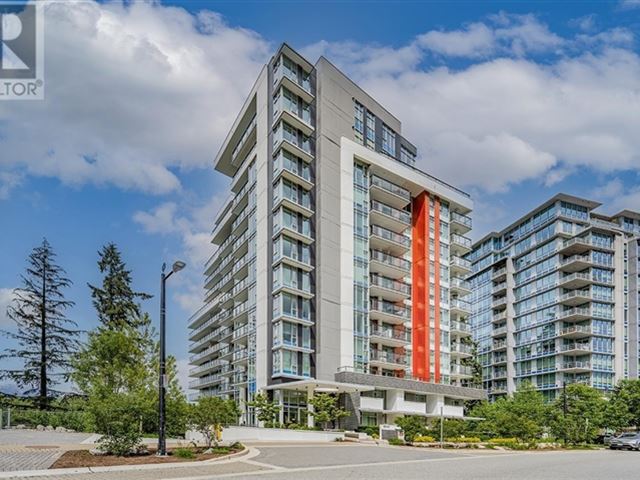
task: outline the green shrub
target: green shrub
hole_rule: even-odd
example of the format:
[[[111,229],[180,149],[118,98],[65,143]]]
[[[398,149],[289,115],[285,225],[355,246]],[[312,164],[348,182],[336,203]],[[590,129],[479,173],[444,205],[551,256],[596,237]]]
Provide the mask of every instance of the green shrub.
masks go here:
[[[395,446],[401,446],[405,445],[405,441],[401,440],[403,439],[396,438],[392,438],[388,440],[388,442],[389,444]]]
[[[128,456],[134,454],[140,446],[140,436],[138,432],[124,431],[114,433],[102,436],[98,442],[98,449],[109,454],[117,456]]]
[[[447,442],[454,443],[477,443],[481,442],[481,439],[477,437],[450,437],[445,439]]]
[[[190,459],[195,458],[195,454],[192,449],[183,447],[180,447],[173,450],[173,455],[179,458],[188,459]]]
[[[430,436],[425,435],[422,435],[414,437],[413,442],[430,443],[431,443],[435,442],[435,438]]]
[[[375,435],[379,434],[379,427],[377,426],[360,426],[357,430],[360,432],[366,433],[368,435],[373,437],[374,433]]]
[[[427,430],[424,418],[416,416],[404,416],[396,419],[395,423],[404,431],[404,438],[409,442],[413,441],[414,437],[421,435],[425,435],[427,432]]]

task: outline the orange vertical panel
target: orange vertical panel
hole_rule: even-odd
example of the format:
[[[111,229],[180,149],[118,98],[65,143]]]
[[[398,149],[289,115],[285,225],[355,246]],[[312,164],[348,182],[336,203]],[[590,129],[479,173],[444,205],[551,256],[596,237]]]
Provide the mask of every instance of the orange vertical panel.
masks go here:
[[[429,241],[428,237],[429,231],[429,198],[427,192],[423,192],[412,201],[412,344],[412,367],[413,375],[420,380],[430,381],[429,333]]]
[[[440,240],[440,199],[436,197],[434,203],[434,276],[435,280],[434,295],[435,310],[434,311],[434,382],[440,382]]]

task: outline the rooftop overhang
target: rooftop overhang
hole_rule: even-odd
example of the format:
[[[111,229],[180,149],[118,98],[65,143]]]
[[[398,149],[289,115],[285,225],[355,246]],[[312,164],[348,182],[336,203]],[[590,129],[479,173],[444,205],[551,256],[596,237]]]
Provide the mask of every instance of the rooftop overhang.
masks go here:
[[[473,202],[468,194],[414,167],[405,164],[397,160],[388,157],[363,146],[345,137],[341,137],[341,149],[351,155],[370,165],[374,174],[377,170],[384,178],[410,191],[413,196],[417,196],[425,190],[448,201],[452,210],[467,214],[473,209]]]
[[[214,161],[214,168],[220,172],[230,177],[234,175],[240,166],[238,162],[244,160],[243,158],[237,159],[232,159],[232,154],[235,148],[238,144],[247,128],[256,115],[257,109],[257,92],[259,87],[263,84],[267,69],[265,65],[262,70],[243,105],[220,149]]]
[[[301,66],[306,73],[310,73],[315,67],[306,59],[298,53],[286,43],[283,43],[280,47],[272,59],[276,60],[282,53],[297,64]]]
[[[370,391],[376,389],[372,386],[354,383],[334,381],[329,381],[313,379],[306,379],[297,381],[281,383],[267,386],[264,390],[286,390],[305,391],[308,393],[353,393],[365,391]]]

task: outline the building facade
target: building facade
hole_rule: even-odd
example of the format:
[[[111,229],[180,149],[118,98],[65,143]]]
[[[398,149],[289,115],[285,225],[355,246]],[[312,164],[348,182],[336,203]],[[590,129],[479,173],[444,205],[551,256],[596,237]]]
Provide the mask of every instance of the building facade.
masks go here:
[[[473,251],[466,258],[473,263],[473,272],[468,279],[472,287],[472,309],[471,322],[483,373],[483,385],[492,399],[515,391],[522,382],[530,382],[550,400],[556,397],[565,383],[580,382],[609,392],[621,378],[638,378],[638,237],[640,233],[640,214],[624,211],[612,216],[604,216],[594,211],[600,203],[560,193],[500,232],[493,232],[474,244]]]
[[[192,384],[198,395],[218,395],[235,399],[244,411],[242,423],[257,424],[248,403],[257,392],[266,392],[282,405],[281,423],[305,423],[308,398],[316,392],[335,392],[353,415],[346,421],[350,426],[389,422],[403,414],[462,416],[461,400],[484,397],[483,391],[463,386],[472,376],[467,359],[471,357],[468,295],[471,291],[465,279],[472,265],[462,257],[471,251],[469,212],[473,204],[467,194],[415,168],[416,148],[401,135],[401,123],[323,57],[314,66],[285,44],[262,70],[215,161],[216,170],[230,178],[230,195],[215,222],[211,241],[218,247],[205,266],[205,305],[189,319]]]

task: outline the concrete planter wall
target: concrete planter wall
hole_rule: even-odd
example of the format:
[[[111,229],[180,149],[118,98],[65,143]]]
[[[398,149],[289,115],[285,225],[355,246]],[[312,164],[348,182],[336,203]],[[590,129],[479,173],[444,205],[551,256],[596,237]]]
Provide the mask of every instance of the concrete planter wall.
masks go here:
[[[233,442],[237,441],[242,442],[261,442],[265,441],[282,442],[292,442],[296,441],[309,442],[332,442],[339,438],[344,438],[344,433],[340,432],[333,432],[313,431],[249,427],[230,426],[224,429],[222,433],[222,440],[225,442]],[[188,431],[185,437],[187,441],[203,442],[202,435],[197,432],[192,431]]]

